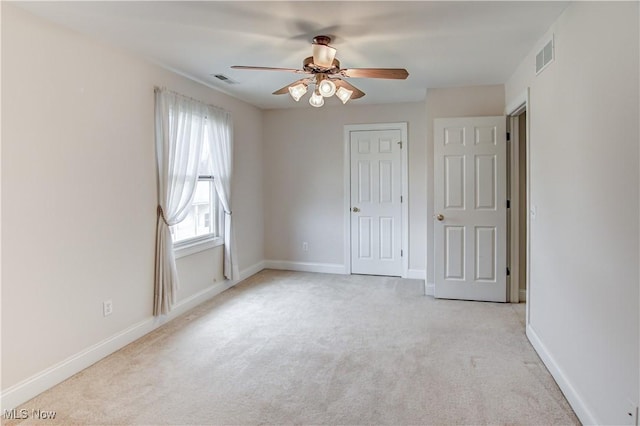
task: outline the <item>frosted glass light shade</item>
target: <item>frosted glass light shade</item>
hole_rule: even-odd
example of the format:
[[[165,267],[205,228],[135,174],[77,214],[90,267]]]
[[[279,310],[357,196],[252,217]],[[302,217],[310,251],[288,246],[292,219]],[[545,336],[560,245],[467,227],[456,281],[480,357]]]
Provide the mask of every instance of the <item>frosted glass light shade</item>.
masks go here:
[[[323,96],[316,92],[310,97],[309,102],[313,107],[320,107],[324,105],[324,100]]]
[[[318,90],[323,97],[329,97],[334,95],[336,91],[336,87],[335,83],[327,79],[323,79],[325,80],[322,80],[318,87]]]
[[[342,102],[344,105],[350,99],[353,93],[354,92],[343,87],[341,87],[336,91],[336,95]]]
[[[327,45],[321,44],[313,44],[312,50],[313,54],[313,63],[317,66],[328,68],[332,66],[334,58],[336,53],[336,49]]]
[[[301,83],[294,86],[289,87],[288,89],[291,96],[297,103],[303,95],[307,92],[307,86]]]

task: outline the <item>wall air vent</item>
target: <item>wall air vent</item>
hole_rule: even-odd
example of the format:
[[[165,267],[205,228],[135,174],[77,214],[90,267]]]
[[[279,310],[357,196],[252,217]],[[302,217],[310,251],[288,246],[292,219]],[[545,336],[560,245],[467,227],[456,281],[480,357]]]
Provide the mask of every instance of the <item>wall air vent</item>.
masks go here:
[[[550,39],[541,50],[537,53],[536,58],[536,75],[541,73],[554,59],[554,38],[552,35],[551,41]]]
[[[235,84],[237,83],[226,76],[222,74],[211,74],[211,75],[219,80],[228,84]]]

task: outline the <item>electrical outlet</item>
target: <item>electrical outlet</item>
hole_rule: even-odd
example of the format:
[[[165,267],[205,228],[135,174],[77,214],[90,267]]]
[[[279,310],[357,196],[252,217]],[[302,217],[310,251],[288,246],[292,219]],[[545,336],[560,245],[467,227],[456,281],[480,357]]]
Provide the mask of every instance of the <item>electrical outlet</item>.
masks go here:
[[[111,315],[113,311],[113,304],[111,300],[109,300],[103,302],[103,316],[105,317]]]
[[[638,424],[638,406],[634,403],[629,400],[627,402],[626,415],[629,422],[626,424],[637,426]]]
[[[302,245],[302,250],[306,252],[308,251],[308,244],[307,242],[303,242]]]

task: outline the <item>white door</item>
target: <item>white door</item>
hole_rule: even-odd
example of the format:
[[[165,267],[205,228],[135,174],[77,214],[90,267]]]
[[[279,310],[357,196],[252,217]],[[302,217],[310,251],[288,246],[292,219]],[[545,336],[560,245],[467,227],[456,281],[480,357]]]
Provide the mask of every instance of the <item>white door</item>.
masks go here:
[[[402,189],[402,148],[401,131],[397,129],[390,130],[350,131],[351,186],[351,273],[359,274],[402,276],[402,207],[401,203]]]
[[[434,221],[435,251],[435,297],[440,298],[505,302],[507,293],[506,246],[506,117],[451,118],[434,120],[434,160],[435,184]]]

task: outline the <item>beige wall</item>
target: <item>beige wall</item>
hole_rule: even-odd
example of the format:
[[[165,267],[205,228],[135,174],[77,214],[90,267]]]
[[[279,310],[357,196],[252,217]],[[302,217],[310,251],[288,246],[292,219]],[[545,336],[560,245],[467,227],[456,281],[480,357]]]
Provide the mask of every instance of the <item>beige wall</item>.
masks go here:
[[[350,124],[408,122],[409,140],[409,213],[410,245],[409,269],[419,271],[424,274],[425,258],[426,218],[424,214],[426,203],[426,151],[425,147],[426,135],[424,103],[411,103],[387,105],[357,106],[356,101],[349,105],[273,110],[264,111],[265,144],[264,149],[265,171],[264,178],[265,208],[265,257],[269,260],[318,263],[323,264],[344,265],[344,126]],[[302,241],[308,242],[309,252],[302,252]]]
[[[530,313],[530,330],[539,351],[583,423],[608,424],[631,424],[627,411],[638,404],[639,372],[639,175],[639,4],[635,2],[576,2],[570,4],[536,48],[526,58],[506,85],[507,105],[530,86],[530,200],[537,213],[531,220],[529,301]],[[539,75],[535,76],[535,54],[549,39],[555,33],[555,61]]]
[[[152,318],[156,190],[154,139],[153,85],[163,86],[231,111],[234,119],[235,147],[233,201],[241,271],[262,261],[262,117],[258,109],[137,58],[41,20],[2,1],[2,385],[3,390],[141,322]],[[220,248],[177,260],[182,284],[178,297],[182,301],[212,286],[214,278],[220,279]],[[107,319],[102,316],[102,301],[112,299],[114,311]]]
[[[434,232],[433,224],[434,206],[434,177],[433,173],[434,167],[433,158],[434,150],[433,119],[438,118],[484,116],[491,116],[504,115],[504,86],[500,85],[480,86],[455,88],[427,89],[426,110],[427,135],[426,156],[426,168],[429,172],[426,190],[427,202],[425,216],[427,220],[427,283],[433,284],[435,271],[434,258],[434,242],[433,238]]]
[[[326,107],[263,111],[82,36],[47,23],[2,2],[2,390],[151,317],[156,192],[153,138],[153,85],[165,86],[233,112],[235,143],[233,202],[241,272],[260,264],[263,259],[335,264],[343,263],[343,128],[345,124],[409,122],[410,270],[426,272],[428,282],[433,283],[433,118],[504,114],[504,107],[530,86],[531,203],[538,209],[531,231],[531,327],[556,366],[556,380],[569,383],[578,399],[570,399],[583,421],[623,424],[626,419],[627,401],[638,404],[639,159],[638,154],[638,3],[572,3],[550,30],[556,35],[556,61],[535,78],[533,49],[506,85],[428,90],[426,102],[391,105]],[[182,301],[210,287],[220,276],[220,248],[177,260],[182,286],[179,296]],[[113,299],[114,315],[104,319],[100,308],[106,299]],[[309,242],[309,252],[302,252],[302,241]]]
[[[432,127],[434,118],[451,117],[504,115],[505,98],[503,85],[428,90],[426,103],[417,103],[365,106],[354,105],[334,107],[328,106],[318,109],[303,108],[264,111],[265,142],[265,177],[264,181],[265,201],[265,258],[271,260],[343,265],[344,219],[344,148],[343,131],[346,124],[393,122],[409,122],[409,209],[410,239],[409,270],[426,274],[428,284],[433,282],[433,140]],[[302,241],[309,242],[309,252],[302,251]]]

